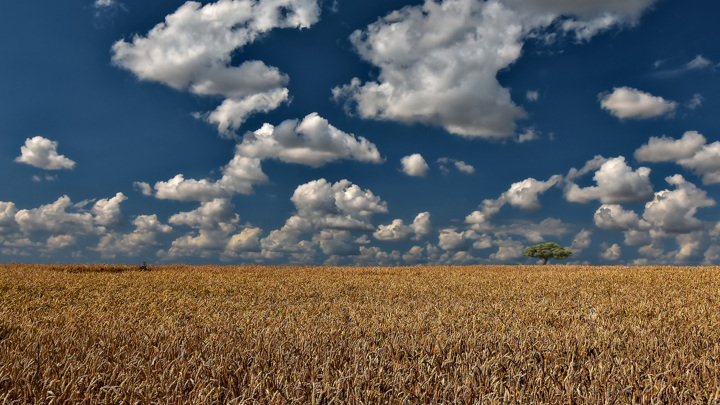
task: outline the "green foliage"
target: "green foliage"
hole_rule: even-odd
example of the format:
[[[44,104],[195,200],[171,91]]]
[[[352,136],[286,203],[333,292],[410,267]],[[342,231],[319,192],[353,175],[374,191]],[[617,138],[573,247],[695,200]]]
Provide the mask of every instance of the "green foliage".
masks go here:
[[[544,243],[536,245],[526,248],[523,252],[524,256],[543,259],[545,264],[547,264],[548,260],[552,258],[559,260],[566,259],[572,255],[571,251],[563,248],[553,242]]]

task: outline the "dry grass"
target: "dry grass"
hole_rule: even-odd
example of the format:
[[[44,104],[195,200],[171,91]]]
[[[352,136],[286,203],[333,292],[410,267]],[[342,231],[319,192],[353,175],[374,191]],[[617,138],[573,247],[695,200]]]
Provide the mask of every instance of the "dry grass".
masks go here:
[[[301,403],[316,404],[435,403],[720,403],[720,268],[525,266],[384,268],[158,267],[142,272],[131,266],[58,266],[0,265],[0,403]]]

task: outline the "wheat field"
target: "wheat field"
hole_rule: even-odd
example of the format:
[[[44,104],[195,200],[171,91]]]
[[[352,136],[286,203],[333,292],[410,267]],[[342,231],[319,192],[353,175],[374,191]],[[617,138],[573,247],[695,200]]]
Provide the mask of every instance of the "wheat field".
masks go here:
[[[530,404],[720,403],[720,268],[540,266],[424,267],[384,268],[156,266],[141,272],[137,266],[65,266],[0,264],[0,403],[161,404]]]

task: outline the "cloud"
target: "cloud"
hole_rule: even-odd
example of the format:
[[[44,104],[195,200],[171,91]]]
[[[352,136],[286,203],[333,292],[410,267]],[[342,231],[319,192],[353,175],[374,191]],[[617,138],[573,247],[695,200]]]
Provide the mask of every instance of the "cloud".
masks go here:
[[[24,163],[45,170],[50,170],[71,169],[75,166],[75,162],[64,156],[58,154],[57,149],[58,143],[40,136],[26,139],[25,145],[21,147],[21,155],[15,159],[15,162]]]
[[[695,131],[688,131],[678,140],[664,136],[660,138],[651,137],[647,144],[643,145],[635,152],[635,156],[639,161],[660,162],[674,162],[687,169],[691,170],[702,177],[703,184],[713,184],[720,183],[720,142],[714,142],[706,145],[706,138],[701,134]]]
[[[688,109],[693,110],[701,106],[702,106],[703,101],[705,100],[703,96],[698,93],[694,94],[694,95],[692,99],[685,103],[685,105]]]
[[[695,131],[688,131],[683,134],[682,139],[677,140],[666,136],[660,137],[651,137],[647,143],[635,151],[634,156],[638,161],[651,162],[677,162],[682,159],[686,159],[691,157],[701,150],[706,143],[706,138],[701,134]]]
[[[12,202],[6,202],[0,201],[0,233],[4,233],[10,231],[8,230],[14,229],[17,225],[15,218],[17,211],[16,205]]]
[[[616,261],[621,257],[622,251],[621,247],[617,244],[613,244],[603,252],[601,253],[601,257],[606,260],[612,261]]]
[[[167,181],[157,182],[154,187],[155,191],[155,197],[159,199],[167,199],[183,201],[204,201],[219,198],[229,197],[229,192],[217,183],[205,179],[199,180],[189,179],[185,179],[182,174],[178,174],[173,178]],[[147,183],[138,183],[143,190],[147,190]]]
[[[626,87],[614,88],[613,93],[608,93],[600,94],[601,107],[620,119],[645,119],[665,115],[672,115],[677,107],[677,103],[673,101],[669,101],[657,96],[652,95],[633,88]]]
[[[508,5],[535,13],[549,13],[565,15],[576,15],[581,19],[587,21],[598,18],[603,18],[608,15],[616,16],[615,18],[631,22],[640,17],[643,12],[655,2],[655,0],[584,0],[580,1],[574,0],[504,0]]]
[[[635,212],[627,210],[616,204],[605,204],[598,209],[594,216],[595,223],[598,227],[609,230],[622,231],[625,237],[625,244],[631,246],[643,246],[637,250],[642,255],[655,260],[672,260],[678,263],[697,255],[701,237],[706,233],[702,230],[710,226],[694,216],[699,208],[715,206],[715,201],[707,196],[706,192],[697,188],[694,184],[687,182],[680,174],[665,178],[668,184],[675,186],[675,190],[664,190],[654,193],[653,200],[646,203],[641,218]],[[681,247],[678,251],[666,254],[661,240],[674,235]],[[713,235],[714,231],[710,230],[709,235]]]
[[[167,181],[157,181],[153,187],[144,182],[135,182],[134,186],[145,195],[163,199],[186,201],[208,201],[218,198],[228,198],[236,194],[253,194],[255,185],[267,183],[269,179],[262,169],[261,160],[269,158],[316,167],[341,159],[350,159],[363,162],[380,163],[384,161],[381,157],[375,145],[364,138],[342,132],[316,113],[308,114],[300,123],[296,120],[286,120],[276,127],[267,123],[255,132],[248,132],[236,146],[234,158],[222,170],[222,176],[219,180],[201,179],[186,179],[181,173]]]
[[[409,176],[423,177],[428,173],[429,167],[422,155],[416,153],[408,156],[403,157],[401,160],[402,168],[403,172]]]
[[[237,154],[245,157],[262,159],[267,158],[279,159],[284,162],[304,164],[313,167],[318,167],[333,161],[341,159],[350,159],[364,162],[377,163],[384,162],[375,145],[362,137],[357,138],[338,129],[316,113],[308,114],[300,123],[296,120],[287,120],[276,126],[266,124],[256,131],[246,133],[241,143],[237,145]]]
[[[540,181],[533,178],[529,178],[512,184],[508,191],[502,194],[500,199],[505,201],[511,205],[517,207],[527,210],[536,210],[541,207],[538,196],[560,182],[562,177],[557,174],[546,181]]]
[[[117,1],[113,0],[95,0],[93,6],[96,8],[111,7],[115,5]]]
[[[454,252],[461,251],[467,251],[471,246],[468,239],[464,233],[465,232],[458,232],[454,229],[442,229],[439,234],[439,241],[438,246],[442,249],[446,251],[450,251]]]
[[[689,70],[701,70],[712,66],[714,64],[709,60],[701,55],[697,55],[695,58],[686,64],[686,68]]]
[[[665,232],[674,233],[684,233],[703,228],[703,222],[694,217],[698,208],[715,206],[715,201],[707,196],[706,192],[697,188],[694,184],[687,182],[680,174],[665,178],[668,184],[675,186],[675,190],[665,190],[657,192],[653,200],[646,203],[643,218],[654,227]]]
[[[527,210],[536,210],[540,208],[539,195],[543,193],[558,183],[563,179],[561,175],[555,175],[546,181],[540,181],[533,178],[529,178],[512,184],[509,189],[496,199],[487,199],[482,202],[479,209],[466,216],[465,221],[474,231],[485,232],[495,228],[490,222],[490,218],[499,212],[502,207],[507,204]]]
[[[570,249],[573,253],[574,256],[578,256],[581,252],[589,247],[591,243],[591,238],[592,232],[587,230],[583,229],[575,236],[572,242]]]
[[[200,229],[212,229],[225,224],[236,224],[239,220],[238,215],[233,212],[234,207],[228,199],[217,198],[211,201],[205,201],[201,203],[200,207],[192,211],[175,214],[170,217],[168,223],[175,225],[182,225]]]
[[[159,221],[156,214],[150,215],[140,215],[133,220],[133,224],[135,228],[133,232],[126,234],[121,234],[114,232],[106,233],[100,240],[96,248],[103,257],[113,258],[120,254],[135,256],[142,254],[148,248],[158,245],[157,240],[157,234],[169,234],[173,230],[169,225],[163,224]]]
[[[95,222],[100,225],[107,226],[117,226],[123,223],[124,219],[120,209],[120,203],[128,199],[123,193],[119,192],[113,198],[107,199],[102,199],[96,202],[92,208],[92,212],[95,216]]]
[[[58,235],[56,236],[52,236],[47,239],[46,247],[51,250],[63,249],[64,248],[75,245],[77,241],[75,237],[71,235]]]
[[[51,204],[43,205],[38,208],[27,210],[28,209],[19,210],[15,215],[15,220],[23,233],[78,234],[91,234],[97,232],[92,214],[85,212],[67,212],[66,210],[72,207],[71,199],[67,196],[62,196],[58,200]]]
[[[625,231],[637,229],[643,224],[638,216],[635,212],[626,210],[621,206],[617,204],[604,204],[596,210],[594,217],[594,222],[597,227],[604,229],[619,231]]]
[[[524,245],[520,242],[509,239],[508,240],[500,241],[498,251],[495,253],[490,255],[490,259],[502,262],[522,257],[522,253],[524,249]]]
[[[539,100],[539,92],[537,91],[530,91],[530,90],[526,92],[526,99],[529,101],[534,102]]]
[[[244,229],[239,233],[232,236],[227,244],[226,255],[230,253],[234,254],[240,252],[258,252],[261,250],[260,237],[262,234],[262,229],[257,227],[249,227]]]
[[[497,226],[492,229],[492,233],[496,236],[516,235],[520,235],[530,242],[535,243],[540,243],[545,241],[545,236],[560,237],[570,232],[567,226],[560,220],[556,218],[546,218],[538,224],[522,222],[517,222],[507,225]]]
[[[530,128],[531,129],[527,129],[524,133],[518,135],[516,142],[521,144],[527,142],[531,141],[536,140],[539,138],[538,134],[534,129]]]
[[[209,123],[217,125],[220,134],[229,138],[233,136],[233,131],[237,130],[246,120],[251,115],[258,112],[262,112],[266,113],[279,107],[281,104],[289,99],[289,91],[286,89],[276,89],[263,93],[253,94],[242,99],[234,99],[230,98],[226,99],[212,112],[205,114],[195,114],[196,118],[205,118]]]
[[[178,213],[170,217],[168,223],[178,226],[187,226],[197,230],[175,239],[167,253],[168,257],[177,257],[197,255],[201,257],[209,257],[214,254],[221,255],[227,252],[232,239],[231,234],[236,231],[240,219],[238,215],[234,213],[234,207],[229,199],[219,198],[209,201],[203,201],[197,209],[191,211]]]
[[[304,184],[297,187],[291,199],[296,209],[295,214],[288,218],[282,228],[273,231],[265,238],[261,240],[262,252],[265,257],[272,258],[278,253],[290,253],[303,260],[314,255],[314,247],[319,246],[325,251],[336,255],[343,254],[357,254],[358,250],[355,245],[364,242],[350,237],[351,232],[372,232],[376,227],[370,222],[374,214],[387,213],[387,204],[369,190],[364,190],[347,180],[342,180],[333,184],[324,179],[319,179]],[[312,235],[311,240],[303,239],[303,235]],[[322,231],[349,231],[347,232],[326,232]],[[338,240],[332,242],[331,235]]]
[[[512,0],[503,1],[447,0],[440,2],[428,0],[421,5],[410,6],[394,11],[362,30],[356,31],[349,37],[359,56],[379,69],[378,79],[364,83],[355,77],[348,84],[332,89],[335,100],[346,102],[346,108],[364,118],[441,126],[448,132],[468,137],[493,138],[506,138],[514,135],[517,120],[526,118],[526,112],[514,103],[507,88],[502,87],[497,79],[498,73],[519,59],[526,37],[542,35],[542,29],[551,30],[553,21],[562,19],[561,34],[575,34],[577,38],[587,39],[598,32],[616,25],[634,21],[653,0],[631,1],[631,6],[597,1],[585,1],[580,7],[573,2]]]
[[[216,181],[205,179],[198,180],[192,179],[185,179],[181,173],[169,180],[157,182],[152,189],[147,183],[141,182],[133,183],[145,195],[153,195],[157,198],[184,201],[208,201],[220,198],[228,198],[236,193],[243,194],[252,194],[254,185],[266,183],[268,179],[262,170],[260,159],[248,158],[236,154],[232,160],[222,169],[223,177]]]
[[[475,168],[471,165],[463,161],[458,160],[446,157],[441,157],[437,161],[440,165],[440,169],[444,174],[448,174],[450,170],[446,165],[452,163],[455,168],[459,171],[466,174],[471,174],[475,172]]]
[[[641,167],[634,171],[625,163],[625,158],[621,156],[605,161],[593,177],[597,186],[581,188],[572,182],[568,183],[565,188],[565,198],[571,202],[586,203],[593,200],[598,200],[604,204],[623,203],[647,201],[653,198],[653,187],[649,180],[650,168]],[[574,170],[573,177],[583,171]],[[600,161],[594,158],[594,162]]]
[[[379,80],[363,83],[355,77],[349,84],[332,89],[336,100],[344,100],[364,118],[405,122],[417,122],[444,127],[448,132],[470,137],[497,138],[511,136],[515,128],[514,120],[526,117],[526,113],[512,102],[509,92],[498,83],[496,73],[513,63],[520,55],[525,30],[518,15],[498,2],[480,2],[464,0],[447,0],[442,3],[427,0],[422,6],[408,7],[393,12],[369,26],[363,31],[355,31],[351,36],[351,41],[362,58],[379,68]]]
[[[384,241],[404,241],[409,239],[412,235],[414,240],[418,240],[425,236],[429,235],[432,229],[429,212],[424,212],[417,215],[412,224],[408,225],[404,224],[403,220],[399,219],[395,219],[390,225],[380,225],[373,235],[376,239]]]
[[[179,90],[186,89],[198,95],[218,95],[226,98],[214,112],[198,115],[217,125],[220,133],[228,137],[253,113],[271,111],[290,98],[286,87],[289,78],[276,68],[268,66],[260,61],[246,61],[238,66],[229,66],[234,52],[276,28],[307,28],[318,21],[320,10],[316,0],[221,0],[207,5],[196,2],[188,1],[148,32],[147,36],[134,36],[130,42],[123,40],[117,41],[112,48],[113,63],[134,73],[139,79],[159,82]]]
[[[713,62],[701,55],[697,55],[694,59],[679,67],[657,71],[652,75],[661,78],[669,78],[678,76],[690,71],[705,70],[703,69],[713,68]],[[656,69],[662,65],[665,61],[657,61],[654,66]]]

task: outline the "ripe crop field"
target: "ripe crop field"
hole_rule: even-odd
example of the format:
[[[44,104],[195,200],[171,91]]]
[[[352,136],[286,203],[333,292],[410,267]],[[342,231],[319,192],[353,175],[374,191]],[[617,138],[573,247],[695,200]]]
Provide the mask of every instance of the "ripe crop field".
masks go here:
[[[720,268],[539,266],[426,267],[380,268],[158,266],[142,272],[131,266],[45,266],[0,264],[0,403],[162,403],[306,404],[529,403],[720,403]]]

